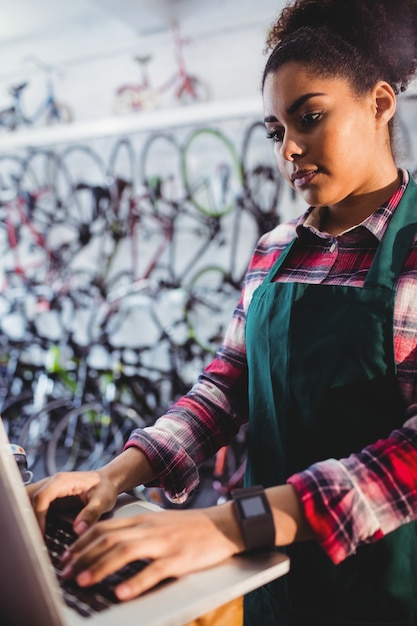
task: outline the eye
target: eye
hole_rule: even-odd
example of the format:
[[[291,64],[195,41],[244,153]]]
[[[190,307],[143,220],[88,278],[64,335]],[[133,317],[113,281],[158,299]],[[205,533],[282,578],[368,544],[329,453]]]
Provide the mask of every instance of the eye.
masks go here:
[[[322,112],[315,112],[313,113],[308,113],[302,116],[301,120],[301,124],[304,128],[308,128],[315,125],[321,118],[322,116]]]
[[[282,128],[276,128],[278,129],[267,130],[266,137],[268,139],[270,139],[278,143],[282,142],[284,134],[284,132]]]

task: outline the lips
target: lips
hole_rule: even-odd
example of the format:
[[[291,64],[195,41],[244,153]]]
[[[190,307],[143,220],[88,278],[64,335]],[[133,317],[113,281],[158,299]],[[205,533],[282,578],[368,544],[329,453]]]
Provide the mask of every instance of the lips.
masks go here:
[[[315,171],[299,171],[291,175],[291,180],[295,186],[300,188],[310,183],[315,176],[317,172]]]

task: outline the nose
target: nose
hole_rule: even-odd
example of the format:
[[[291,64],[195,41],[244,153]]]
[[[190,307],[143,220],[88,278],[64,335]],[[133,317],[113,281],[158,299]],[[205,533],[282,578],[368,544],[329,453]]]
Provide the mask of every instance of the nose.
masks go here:
[[[298,157],[303,154],[303,148],[295,137],[286,136],[285,135],[280,148],[281,156],[284,160],[292,162]]]

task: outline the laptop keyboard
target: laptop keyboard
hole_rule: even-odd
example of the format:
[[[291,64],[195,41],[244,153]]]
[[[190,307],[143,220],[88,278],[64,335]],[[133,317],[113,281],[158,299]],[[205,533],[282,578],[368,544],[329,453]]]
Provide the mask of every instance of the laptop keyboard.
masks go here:
[[[88,617],[111,606],[120,602],[114,594],[114,588],[120,583],[143,569],[149,563],[145,560],[134,561],[108,577],[98,584],[85,588],[79,587],[75,581],[63,579],[62,574],[61,556],[67,548],[77,537],[72,528],[71,524],[60,518],[58,523],[55,518],[54,520],[47,520],[45,540],[49,555],[63,593],[63,597],[67,605],[74,609],[82,616]]]

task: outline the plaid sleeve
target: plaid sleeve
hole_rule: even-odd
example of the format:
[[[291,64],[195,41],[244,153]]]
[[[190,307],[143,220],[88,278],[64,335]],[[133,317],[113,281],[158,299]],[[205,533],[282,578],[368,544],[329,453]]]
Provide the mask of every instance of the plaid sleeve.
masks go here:
[[[417,416],[406,422],[402,428],[393,432],[389,438],[379,441],[360,452],[340,461],[331,459],[313,465],[305,471],[292,476],[287,480],[296,490],[302,502],[307,519],[314,531],[321,546],[335,563],[339,563],[356,551],[361,544],[376,541],[401,525],[417,519]]]
[[[154,485],[163,487],[171,499],[178,502],[186,500],[188,494],[199,482],[198,466],[206,459],[211,457],[221,446],[225,445],[247,419],[247,371],[245,333],[246,313],[254,290],[261,283],[278,256],[294,235],[294,223],[280,224],[275,230],[266,234],[260,239],[249,264],[244,283],[241,299],[236,308],[222,344],[215,358],[203,372],[190,392],[173,405],[167,413],[159,418],[152,427],[133,431],[125,447],[135,446],[142,450],[149,460],[158,478]]]
[[[125,447],[135,446],[143,450],[159,479],[153,484],[164,488],[168,497],[177,502],[182,502],[187,499],[187,494],[197,486],[199,481],[198,467],[204,460],[209,458],[237,432],[240,426],[247,418],[247,375],[246,354],[244,338],[244,312],[239,302],[225,337],[224,341],[215,358],[204,370],[190,392],[181,398],[162,416],[151,427],[133,431]]]

